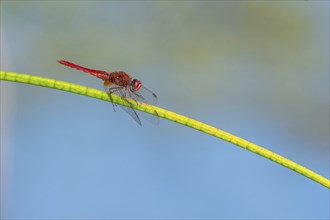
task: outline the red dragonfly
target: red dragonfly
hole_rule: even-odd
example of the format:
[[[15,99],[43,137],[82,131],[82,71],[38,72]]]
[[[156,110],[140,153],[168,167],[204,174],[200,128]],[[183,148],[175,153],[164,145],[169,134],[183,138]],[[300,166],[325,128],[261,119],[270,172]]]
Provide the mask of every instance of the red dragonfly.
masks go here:
[[[66,66],[88,73],[101,79],[104,81],[104,87],[105,91],[109,94],[110,99],[112,99],[111,96],[112,93],[119,95],[125,99],[130,98],[138,102],[141,102],[154,105],[157,101],[157,96],[151,91],[142,85],[141,81],[134,79],[128,74],[122,71],[108,72],[101,70],[97,70],[86,68],[82,66],[63,60],[59,60],[58,62]],[[120,107],[126,111],[141,127],[142,125],[139,116],[133,108],[120,105]],[[159,120],[157,116],[142,114],[143,116],[147,116],[146,120],[147,119],[153,123],[157,124]],[[128,101],[127,101],[128,105],[133,105]],[[115,105],[113,102],[113,107],[115,111]]]

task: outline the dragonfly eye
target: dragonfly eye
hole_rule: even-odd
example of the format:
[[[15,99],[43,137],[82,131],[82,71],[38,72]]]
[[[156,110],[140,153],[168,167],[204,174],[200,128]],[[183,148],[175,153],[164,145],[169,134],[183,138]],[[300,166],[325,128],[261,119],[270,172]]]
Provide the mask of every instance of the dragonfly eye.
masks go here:
[[[133,79],[131,82],[131,90],[133,91],[137,91],[142,87],[142,83],[138,80],[137,79]]]

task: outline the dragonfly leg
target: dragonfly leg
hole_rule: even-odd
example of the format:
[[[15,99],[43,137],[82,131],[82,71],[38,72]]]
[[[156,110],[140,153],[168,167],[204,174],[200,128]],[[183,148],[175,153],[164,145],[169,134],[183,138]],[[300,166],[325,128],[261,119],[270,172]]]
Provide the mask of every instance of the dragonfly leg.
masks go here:
[[[115,107],[116,104],[114,103],[112,97],[112,93],[114,93],[121,90],[123,88],[121,87],[112,87],[108,89],[109,94],[108,92],[108,94],[110,99],[111,100],[114,112],[116,112]]]

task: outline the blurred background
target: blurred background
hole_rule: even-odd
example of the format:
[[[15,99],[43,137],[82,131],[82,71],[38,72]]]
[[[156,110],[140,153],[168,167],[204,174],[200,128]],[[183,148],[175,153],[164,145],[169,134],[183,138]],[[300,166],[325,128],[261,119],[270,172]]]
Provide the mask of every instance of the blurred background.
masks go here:
[[[65,59],[87,67],[109,71],[122,70],[137,78],[158,95],[158,106],[177,112],[209,124],[251,141],[292,160],[328,178],[329,174],[329,1],[244,1],[172,2],[63,1],[1,1],[1,70],[42,76],[102,89],[102,81],[87,74],[59,65],[56,60]],[[1,219],[68,219],[155,218],[280,219],[329,219],[329,189],[275,163],[231,144],[180,125],[162,119],[157,127],[144,120],[142,128],[125,112],[119,108],[114,113],[111,103],[50,89],[23,84],[1,81]]]

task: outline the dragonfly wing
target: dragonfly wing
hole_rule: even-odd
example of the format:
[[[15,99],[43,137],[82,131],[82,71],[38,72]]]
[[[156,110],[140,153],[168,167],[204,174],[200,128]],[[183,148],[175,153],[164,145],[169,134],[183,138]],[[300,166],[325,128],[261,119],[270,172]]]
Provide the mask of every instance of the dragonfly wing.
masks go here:
[[[143,86],[137,91],[131,92],[131,94],[132,98],[136,100],[144,103],[153,105],[157,103],[157,97],[155,93],[154,93],[150,90]]]
[[[128,98],[135,100],[139,102],[150,104],[152,103],[153,104],[157,102],[157,96],[152,92],[144,87],[141,87],[139,91],[132,92],[124,87],[120,87],[116,88],[117,87],[112,85],[110,86],[105,86],[105,90],[108,94],[110,90],[112,93],[116,94],[124,98],[124,99],[130,107],[119,105],[122,109],[128,113],[141,127],[142,125],[141,121],[137,113],[132,107],[132,103],[125,99]],[[140,115],[145,119],[151,123],[156,125],[159,124],[159,117],[157,116],[157,112],[155,109],[155,115],[149,114],[144,112],[140,112],[139,115]],[[149,97],[147,98],[144,97]]]
[[[130,97],[131,98],[143,103],[150,104],[155,104],[157,101],[157,96],[151,91],[144,87],[142,87],[137,91],[132,92],[130,91],[128,92]],[[159,124],[159,119],[158,114],[156,110],[154,110],[154,114],[144,113],[146,112],[141,112],[141,114],[138,114],[141,116],[152,124],[157,125]]]
[[[152,124],[157,125],[159,124],[159,120],[161,120],[159,118],[156,110],[154,110],[154,113],[155,115],[143,112],[140,112],[139,115],[143,117],[146,120]]]
[[[120,105],[119,105],[122,109],[128,113],[141,127],[142,125],[141,121],[135,110],[129,107],[124,106]]]
[[[122,108],[125,111],[141,126],[142,126],[141,120],[140,119],[136,112],[133,108],[125,106],[119,105],[121,109]],[[118,95],[124,98],[124,100],[126,100],[125,98],[127,97],[126,90],[125,88],[118,88],[118,89],[113,91],[113,93]],[[105,87],[106,92],[109,93],[109,89],[113,88],[113,85],[111,88],[111,86],[109,87]],[[131,106],[131,103],[128,101],[126,101],[129,106]]]

